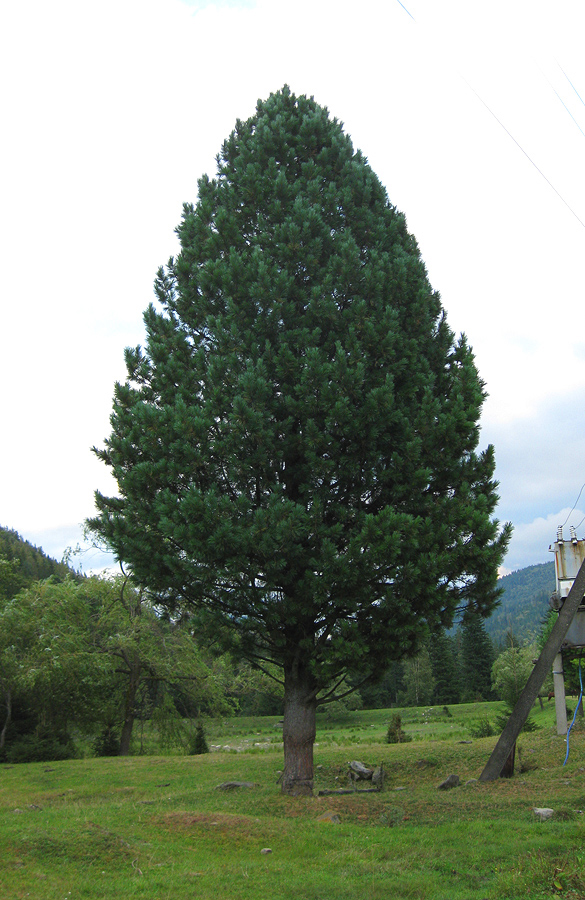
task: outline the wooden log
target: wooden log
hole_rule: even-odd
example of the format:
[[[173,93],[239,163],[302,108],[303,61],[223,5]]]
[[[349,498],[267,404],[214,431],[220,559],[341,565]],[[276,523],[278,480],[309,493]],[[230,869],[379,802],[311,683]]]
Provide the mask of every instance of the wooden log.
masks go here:
[[[341,795],[353,795],[357,793],[379,793],[380,789],[376,787],[372,788],[341,789],[322,789],[318,791],[318,796]]]

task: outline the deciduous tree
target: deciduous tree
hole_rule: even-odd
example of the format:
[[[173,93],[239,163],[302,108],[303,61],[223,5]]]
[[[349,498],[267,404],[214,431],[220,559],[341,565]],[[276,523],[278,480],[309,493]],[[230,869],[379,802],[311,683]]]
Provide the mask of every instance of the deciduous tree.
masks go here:
[[[470,603],[489,611],[496,597],[496,572],[509,536],[492,517],[497,500],[492,447],[478,453],[478,421],[485,392],[466,338],[454,338],[403,215],[392,206],[378,178],[337,121],[313,100],[284,89],[259,104],[253,118],[239,122],[220,150],[216,179],[200,178],[198,204],[185,206],[178,232],[182,250],[157,276],[158,305],[145,311],[146,347],[126,350],[127,381],[116,386],[111,435],[97,452],[119,483],[117,496],[96,495],[98,512],[90,524],[139,579],[168,600],[203,612],[200,625],[257,665],[277,664],[284,680],[284,792],[311,792],[316,709],[348,675],[354,683],[382,674],[391,661],[414,653],[427,628],[450,624],[456,607]]]

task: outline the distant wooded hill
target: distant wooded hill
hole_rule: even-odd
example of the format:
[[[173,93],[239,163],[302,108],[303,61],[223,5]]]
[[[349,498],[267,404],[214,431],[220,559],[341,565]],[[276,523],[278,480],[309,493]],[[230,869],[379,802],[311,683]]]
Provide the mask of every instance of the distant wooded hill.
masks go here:
[[[511,631],[518,642],[529,640],[540,631],[543,619],[549,610],[549,599],[555,588],[555,577],[554,560],[547,563],[526,567],[501,578],[498,585],[504,590],[501,600],[501,604],[486,622],[486,629],[496,646],[505,643],[507,631]]]
[[[64,580],[68,575],[78,577],[78,573],[64,563],[58,562],[44,553],[42,549],[38,548],[22,538],[16,531],[0,526],[0,559],[6,560],[12,564],[9,569],[0,580],[0,592],[10,597],[22,587],[30,585],[34,581],[44,579],[53,576],[59,580]]]

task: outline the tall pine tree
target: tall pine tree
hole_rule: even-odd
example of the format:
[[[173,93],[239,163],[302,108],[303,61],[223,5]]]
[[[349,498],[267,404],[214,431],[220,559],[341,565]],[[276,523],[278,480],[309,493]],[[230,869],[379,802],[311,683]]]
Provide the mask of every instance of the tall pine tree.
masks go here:
[[[492,517],[496,502],[493,448],[477,453],[478,421],[485,392],[468,345],[449,330],[438,294],[431,289],[416,243],[373,171],[334,118],[311,98],[295,96],[286,87],[258,105],[254,117],[238,124],[221,149],[216,179],[200,178],[197,206],[186,205],[178,232],[182,251],[157,275],[156,290],[160,306],[146,311],[147,345],[126,351],[127,381],[116,386],[111,434],[98,454],[118,480],[118,496],[97,495],[98,514],[90,523],[140,581],[159,591],[162,599],[201,611],[200,625],[258,666],[274,662],[282,671],[284,687],[284,792],[311,792],[316,710],[348,676],[352,684],[379,676],[393,660],[415,653],[426,628],[450,624],[455,607],[469,602],[489,610],[497,595],[495,575],[509,536]]]
[[[478,612],[472,608],[466,611],[461,626],[461,699],[465,702],[493,699],[491,672],[495,657],[493,646],[487,633],[484,620]]]
[[[427,645],[431,660],[434,683],[433,703],[440,704],[458,703],[460,698],[460,677],[456,647],[454,638],[448,636],[443,629],[429,638]]]

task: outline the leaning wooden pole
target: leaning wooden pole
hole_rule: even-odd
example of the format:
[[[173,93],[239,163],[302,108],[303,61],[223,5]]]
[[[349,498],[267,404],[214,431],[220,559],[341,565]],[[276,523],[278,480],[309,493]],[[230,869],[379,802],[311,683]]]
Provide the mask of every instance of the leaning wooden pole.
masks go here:
[[[480,777],[480,781],[490,781],[499,778],[503,768],[523,726],[526,721],[545,679],[562,644],[571,623],[585,595],[585,560],[581,565],[570,591],[562,606],[557,620],[522,693]]]

